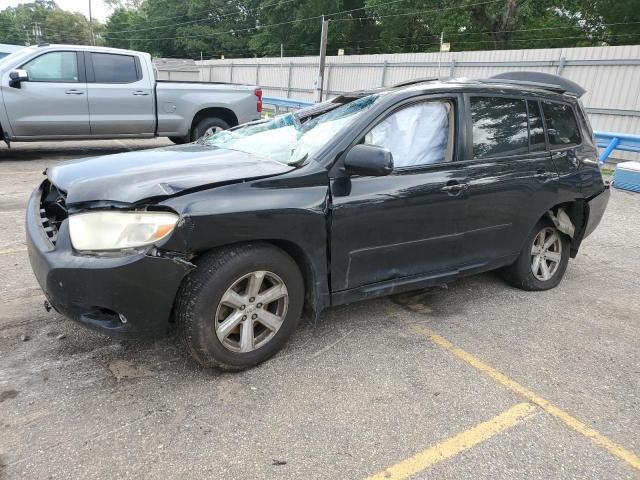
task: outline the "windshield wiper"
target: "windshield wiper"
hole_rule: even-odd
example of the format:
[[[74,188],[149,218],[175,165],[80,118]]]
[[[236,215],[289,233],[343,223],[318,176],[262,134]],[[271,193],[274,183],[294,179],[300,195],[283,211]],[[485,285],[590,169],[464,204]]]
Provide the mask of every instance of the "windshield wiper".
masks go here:
[[[290,163],[287,164],[296,168],[301,168],[305,163],[306,165],[306,161],[308,158],[308,153],[305,153],[304,155],[294,162]]]

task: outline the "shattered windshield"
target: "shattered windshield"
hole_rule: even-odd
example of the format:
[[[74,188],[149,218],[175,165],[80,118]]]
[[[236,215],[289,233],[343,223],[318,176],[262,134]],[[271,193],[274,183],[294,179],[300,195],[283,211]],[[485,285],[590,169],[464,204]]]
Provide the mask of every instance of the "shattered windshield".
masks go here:
[[[291,113],[278,116],[269,121],[232,130],[221,131],[202,140],[204,144],[221,148],[241,151],[287,164],[293,164],[300,163],[318,151],[340,132],[349,126],[364,112],[373,106],[381,95],[371,95],[340,106],[328,112],[301,123],[300,119],[304,116]]]

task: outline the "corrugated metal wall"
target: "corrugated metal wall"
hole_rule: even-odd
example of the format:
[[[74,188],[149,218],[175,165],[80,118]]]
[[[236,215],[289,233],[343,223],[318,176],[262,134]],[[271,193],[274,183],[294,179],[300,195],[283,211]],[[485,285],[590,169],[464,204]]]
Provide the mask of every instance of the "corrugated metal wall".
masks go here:
[[[157,69],[156,75],[158,80],[188,81],[200,81],[200,73],[197,71],[191,71],[169,70],[163,70]]]
[[[329,97],[348,91],[390,85],[414,78],[445,76],[476,78],[487,77],[502,72],[517,70],[528,70],[559,74],[582,85],[588,91],[583,100],[595,130],[640,134],[640,45],[630,46],[461,52],[340,56],[327,57],[325,76],[325,89]],[[200,79],[204,81],[220,81],[261,85],[266,94],[312,101],[314,83],[317,73],[318,57],[291,57],[282,59],[274,58],[211,60],[200,62]],[[616,157],[637,159],[637,155],[616,153]]]

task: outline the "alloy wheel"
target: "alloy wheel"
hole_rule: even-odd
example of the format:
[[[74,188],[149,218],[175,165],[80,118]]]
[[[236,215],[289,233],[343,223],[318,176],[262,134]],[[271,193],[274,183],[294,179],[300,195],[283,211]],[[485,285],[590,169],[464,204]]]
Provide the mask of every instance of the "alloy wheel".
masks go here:
[[[224,347],[233,352],[246,353],[259,349],[271,340],[281,327],[286,316],[289,303],[289,297],[287,287],[279,276],[271,272],[265,271],[254,271],[236,280],[225,292],[217,308],[215,319],[215,330],[218,338]]]
[[[550,227],[545,227],[535,237],[531,250],[531,269],[536,279],[543,281],[548,281],[554,276],[558,269],[562,258],[562,241],[557,231]]]
[[[215,134],[220,132],[224,130],[222,127],[216,126],[212,126],[205,130],[204,134],[203,135],[204,137],[208,137]]]

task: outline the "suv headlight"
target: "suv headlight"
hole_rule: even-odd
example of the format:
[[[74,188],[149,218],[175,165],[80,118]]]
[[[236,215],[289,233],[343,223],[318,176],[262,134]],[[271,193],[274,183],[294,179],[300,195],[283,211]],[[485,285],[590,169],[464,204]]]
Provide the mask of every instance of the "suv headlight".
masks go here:
[[[178,220],[178,215],[168,212],[134,212],[99,211],[69,215],[69,225],[71,241],[74,248],[78,250],[88,250],[92,251],[105,250],[118,250],[149,245],[155,243],[169,235],[173,230]]]

